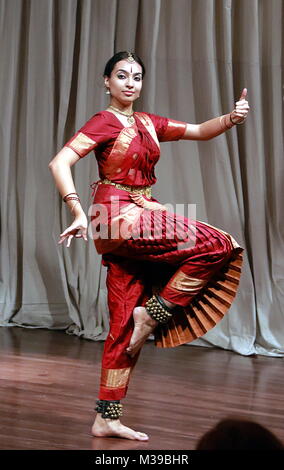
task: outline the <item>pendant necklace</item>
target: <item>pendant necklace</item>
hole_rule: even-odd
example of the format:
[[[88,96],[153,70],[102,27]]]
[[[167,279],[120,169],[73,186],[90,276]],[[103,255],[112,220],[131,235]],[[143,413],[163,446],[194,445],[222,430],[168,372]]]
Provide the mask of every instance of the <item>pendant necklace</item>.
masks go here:
[[[135,123],[135,118],[133,116],[134,112],[133,112],[130,114],[126,112],[121,111],[113,106],[111,105],[109,105],[109,109],[110,108],[116,112],[123,115],[127,117],[127,122],[132,125],[133,124]]]

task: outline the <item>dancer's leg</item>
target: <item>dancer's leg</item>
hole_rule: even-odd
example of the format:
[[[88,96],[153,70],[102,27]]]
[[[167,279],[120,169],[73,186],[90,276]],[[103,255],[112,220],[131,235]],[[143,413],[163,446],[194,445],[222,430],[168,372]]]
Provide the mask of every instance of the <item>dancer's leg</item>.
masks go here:
[[[130,341],[134,326],[133,315],[133,310],[136,305],[144,302],[145,292],[145,286],[143,278],[143,262],[140,267],[138,262],[116,257],[104,256],[104,263],[108,268],[107,277],[108,303],[110,315],[110,328],[108,336],[105,342],[102,360],[101,379],[99,394],[100,403],[107,405],[114,401],[118,401],[126,396],[129,382],[131,374],[139,356],[140,351],[134,358],[130,357],[126,352],[126,348]],[[103,412],[98,412],[92,430],[93,436],[116,436],[130,439],[145,440],[149,439],[147,435],[133,430],[123,425],[120,421],[118,415],[117,419],[103,418]]]

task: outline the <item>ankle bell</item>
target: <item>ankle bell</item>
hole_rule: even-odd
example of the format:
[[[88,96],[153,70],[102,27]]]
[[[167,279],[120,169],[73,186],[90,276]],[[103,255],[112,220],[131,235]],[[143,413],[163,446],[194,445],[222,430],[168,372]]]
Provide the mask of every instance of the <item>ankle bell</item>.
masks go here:
[[[171,318],[173,313],[172,313],[175,307],[171,308],[166,306],[166,305],[160,296],[156,295],[154,295],[146,302],[145,307],[147,312],[152,318],[161,323],[167,323],[170,319]]]
[[[122,417],[122,409],[123,407],[122,403],[121,405],[119,400],[96,400],[97,406],[94,410],[102,414],[102,418],[106,419],[107,418],[114,419],[118,419],[121,415]]]

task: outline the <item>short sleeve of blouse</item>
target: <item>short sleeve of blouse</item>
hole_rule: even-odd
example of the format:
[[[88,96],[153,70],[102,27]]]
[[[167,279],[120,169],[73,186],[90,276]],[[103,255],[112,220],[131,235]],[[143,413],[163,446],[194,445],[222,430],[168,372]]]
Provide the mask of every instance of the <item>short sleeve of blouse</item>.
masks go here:
[[[159,141],[161,142],[178,140],[182,138],[186,130],[187,123],[171,119],[153,114],[147,114],[151,119],[155,127],[156,133]]]
[[[91,151],[95,149],[100,144],[107,140],[106,125],[106,119],[103,113],[97,113],[86,122],[73,136],[65,145],[65,147],[68,147],[75,151],[81,158],[87,155]]]

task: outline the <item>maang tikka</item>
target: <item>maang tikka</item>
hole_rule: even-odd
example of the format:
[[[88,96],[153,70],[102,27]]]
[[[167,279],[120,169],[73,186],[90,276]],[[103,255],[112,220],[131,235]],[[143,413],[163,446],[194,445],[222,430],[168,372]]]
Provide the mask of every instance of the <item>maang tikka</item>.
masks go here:
[[[128,54],[127,61],[131,63],[135,62],[135,60],[131,52],[128,52]]]

